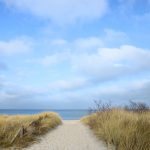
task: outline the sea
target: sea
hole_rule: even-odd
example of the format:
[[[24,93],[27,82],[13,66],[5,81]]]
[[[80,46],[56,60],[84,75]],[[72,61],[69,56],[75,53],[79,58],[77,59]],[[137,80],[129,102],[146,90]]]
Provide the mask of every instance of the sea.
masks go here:
[[[25,109],[27,110],[19,109],[0,109],[0,115],[24,115],[37,114],[43,112],[54,112],[58,113],[63,120],[78,120],[83,117],[90,114],[90,111],[88,110],[57,110],[41,109],[31,110],[31,109],[29,110]]]

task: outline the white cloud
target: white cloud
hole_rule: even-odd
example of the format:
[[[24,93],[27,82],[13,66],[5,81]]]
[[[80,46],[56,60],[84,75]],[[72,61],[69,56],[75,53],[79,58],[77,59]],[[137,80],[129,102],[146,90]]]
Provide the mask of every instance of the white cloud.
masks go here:
[[[85,21],[100,18],[107,12],[108,7],[107,0],[91,0],[93,1],[87,0],[41,0],[17,0],[4,0],[4,1],[8,6],[17,8],[18,9],[25,12],[30,13],[34,15],[39,16],[43,18],[47,18],[52,20],[60,24],[72,23],[76,22],[80,20],[84,20]]]
[[[111,82],[108,84],[103,84],[99,86],[96,86],[90,89],[89,92],[87,92],[89,96],[91,96],[91,94],[94,99],[100,99],[106,101],[112,101],[112,104],[116,104],[118,105],[128,103],[129,100],[131,100],[139,102],[144,102],[148,104],[150,104],[149,97],[150,84],[150,80],[145,78],[146,79],[142,78],[144,79],[133,79],[125,81],[126,80],[114,81],[116,82]]]
[[[129,81],[122,81],[124,80],[118,81],[116,81],[115,84],[110,84],[101,86],[97,88],[96,92],[97,94],[106,95],[113,94],[120,95],[124,95],[125,93],[129,93],[133,91],[134,89],[134,91],[138,91],[145,88],[146,85],[150,83],[150,80],[148,79],[141,79],[140,81],[136,79],[133,79]]]
[[[49,89],[54,90],[66,91],[67,90],[73,90],[83,88],[88,84],[88,81],[82,78],[75,78],[77,79],[67,80],[59,80],[52,83],[48,86]]]
[[[103,44],[103,40],[99,37],[89,37],[85,38],[79,38],[74,41],[73,44],[76,50],[80,50],[81,52],[85,50],[87,51],[92,49],[93,50],[96,48],[101,47]]]
[[[59,64],[64,61],[68,61],[72,62],[72,59],[77,59],[75,58],[79,56],[79,58],[83,56],[84,57],[86,57],[86,55],[92,54],[92,57],[95,53],[97,56],[97,50],[100,48],[104,47],[105,45],[109,45],[108,43],[112,42],[114,44],[117,40],[117,42],[123,40],[127,37],[125,33],[120,31],[116,31],[111,29],[105,29],[104,34],[105,32],[104,36],[100,37],[101,36],[91,36],[83,38],[80,37],[72,41],[68,41],[64,39],[58,39],[48,40],[46,47],[49,49],[51,48],[52,54],[46,55],[42,58],[40,58],[37,60],[32,60],[28,62],[37,62],[45,66],[50,66],[54,65]],[[43,45],[43,42],[42,43]]]
[[[112,29],[107,28],[103,31],[105,31],[105,35],[103,40],[105,41],[103,42],[107,42],[108,45],[108,42],[113,42],[117,40],[117,42],[123,41],[124,43],[128,38],[125,32],[120,31],[116,31]]]
[[[32,43],[31,39],[25,38],[17,38],[15,39],[14,39],[6,41],[0,41],[0,54],[4,54],[9,55],[20,53],[28,52],[28,51],[32,50],[33,43]]]
[[[67,41],[63,39],[54,39],[56,40],[52,40],[51,43],[52,45],[56,45],[56,46],[60,45],[61,46],[67,44]]]
[[[58,91],[58,93],[54,93],[49,96],[49,99],[53,101],[65,102],[67,106],[70,102],[72,107],[79,107],[78,104],[79,102],[81,107],[82,108],[89,108],[89,103],[93,102],[93,100],[97,100],[100,99],[104,101],[112,101],[112,104],[116,104],[119,105],[127,103],[129,100],[133,100],[139,102],[145,102],[148,104],[150,104],[149,100],[150,96],[149,97],[150,84],[150,80],[148,79],[143,79],[137,80],[139,79],[135,79],[126,81],[123,80],[119,81],[111,82],[108,84],[101,84],[88,87],[86,85],[83,89],[77,90],[73,90]]]
[[[124,45],[119,48],[101,48],[97,50],[98,51],[92,54],[87,53],[75,55],[72,58],[72,64],[73,68],[82,73],[88,75],[95,76],[102,80],[111,78],[110,79],[123,76],[130,75],[134,74],[139,73],[142,71],[146,71],[150,70],[150,51],[148,50],[143,49],[139,48],[129,45]]]
[[[15,94],[9,94],[5,92],[1,92],[0,95],[1,98],[5,100],[6,99],[13,99],[17,97]]]
[[[69,53],[64,53],[66,52],[62,53],[64,52],[60,53],[55,53],[51,55],[47,55],[44,57],[36,61],[37,62],[45,66],[50,66],[54,65],[59,64],[64,61],[68,59],[69,57],[68,58]]]
[[[19,87],[15,85],[9,84],[5,84],[4,82],[5,90],[5,91],[1,90],[0,95],[1,99],[0,100],[1,108],[36,108],[47,108],[53,106],[55,108],[89,108],[90,104],[91,103],[96,99],[101,99],[105,101],[110,100],[112,100],[112,103],[117,105],[125,103],[129,100],[131,100],[143,102],[150,104],[149,100],[150,96],[149,97],[150,83],[150,79],[149,77],[147,78],[147,80],[146,77],[140,79],[132,79],[127,81],[123,80],[112,82],[108,84],[103,84],[95,85],[91,87],[84,86],[86,82],[86,80],[80,78],[72,80],[64,80],[51,83],[49,86],[42,89],[20,86]],[[56,104],[59,103],[58,105]],[[65,103],[64,107],[63,106]]]
[[[99,78],[99,80],[107,80],[116,78],[120,78],[124,76],[127,76],[132,75],[150,70],[150,50],[139,48],[131,45],[127,45],[115,46],[117,48],[110,48],[104,47],[108,41],[112,41],[115,39],[122,39],[127,37],[125,33],[120,31],[115,31],[111,29],[106,29],[105,32],[106,34],[102,37],[94,37],[94,36],[83,38],[79,38],[74,40],[70,42],[63,39],[59,40],[60,39],[52,40],[51,44],[62,45],[59,50],[53,50],[53,53],[45,56],[46,57],[40,58],[38,59],[38,63],[39,63],[45,66],[59,65],[61,63],[65,62],[70,65],[72,66],[72,70],[87,77],[92,78]]]
[[[66,49],[70,49],[70,51],[64,51],[51,54],[37,60],[39,61],[37,62],[45,66],[50,67],[48,66],[58,65],[64,62],[66,62],[72,71],[83,76],[85,76],[85,78],[92,78],[89,80],[94,80],[89,82],[103,81],[107,81],[132,75],[141,74],[141,73],[150,71],[150,50],[140,48],[130,45],[123,45],[118,48],[98,48],[97,43],[94,45],[90,47],[91,51],[89,52],[88,48],[81,48],[82,46],[71,44],[67,47],[66,46]],[[68,48],[70,45],[72,47]]]

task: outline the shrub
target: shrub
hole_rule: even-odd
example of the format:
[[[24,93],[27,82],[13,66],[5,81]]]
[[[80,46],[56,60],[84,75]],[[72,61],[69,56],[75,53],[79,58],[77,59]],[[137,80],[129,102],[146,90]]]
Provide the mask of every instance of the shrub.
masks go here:
[[[127,105],[123,108],[125,108],[125,110],[136,112],[139,113],[147,111],[149,111],[149,106],[146,104],[142,102],[139,102],[129,101],[129,105]]]

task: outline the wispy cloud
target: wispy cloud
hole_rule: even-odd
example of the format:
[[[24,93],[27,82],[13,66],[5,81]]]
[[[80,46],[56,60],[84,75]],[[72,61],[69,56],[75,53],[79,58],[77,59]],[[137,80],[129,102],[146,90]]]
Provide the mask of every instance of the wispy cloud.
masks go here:
[[[30,39],[23,37],[19,37],[21,38],[17,38],[13,39],[4,41],[0,41],[0,54],[9,55],[17,54],[22,53],[24,53],[32,50],[32,48],[33,44],[31,39],[29,38]]]
[[[44,1],[38,0],[12,0],[4,0],[5,3],[10,7],[17,8],[17,9],[26,13],[30,13],[36,16],[38,16],[45,19],[49,19],[55,22],[55,23],[62,24],[75,23],[78,21],[91,21],[91,20],[100,18],[106,13],[108,9],[108,5],[107,0],[91,0],[93,1],[85,0],[42,0]]]

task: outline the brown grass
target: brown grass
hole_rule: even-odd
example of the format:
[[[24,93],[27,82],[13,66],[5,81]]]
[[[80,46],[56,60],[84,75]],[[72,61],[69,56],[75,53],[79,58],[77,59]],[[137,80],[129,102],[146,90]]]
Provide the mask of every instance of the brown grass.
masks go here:
[[[115,150],[150,150],[150,113],[149,111],[141,113],[139,113],[131,112],[120,109],[113,109],[111,110],[103,111],[92,114],[86,117],[81,120],[82,122],[90,127],[98,137],[106,142],[109,147],[109,145],[113,145],[115,146]]]
[[[45,112],[47,113],[43,113],[34,115],[15,115],[11,116],[3,115],[0,116],[0,148],[12,147],[16,147],[21,148],[25,147],[33,142],[35,142],[36,141],[38,136],[43,134],[61,124],[61,120],[59,116],[55,113],[51,112]]]

